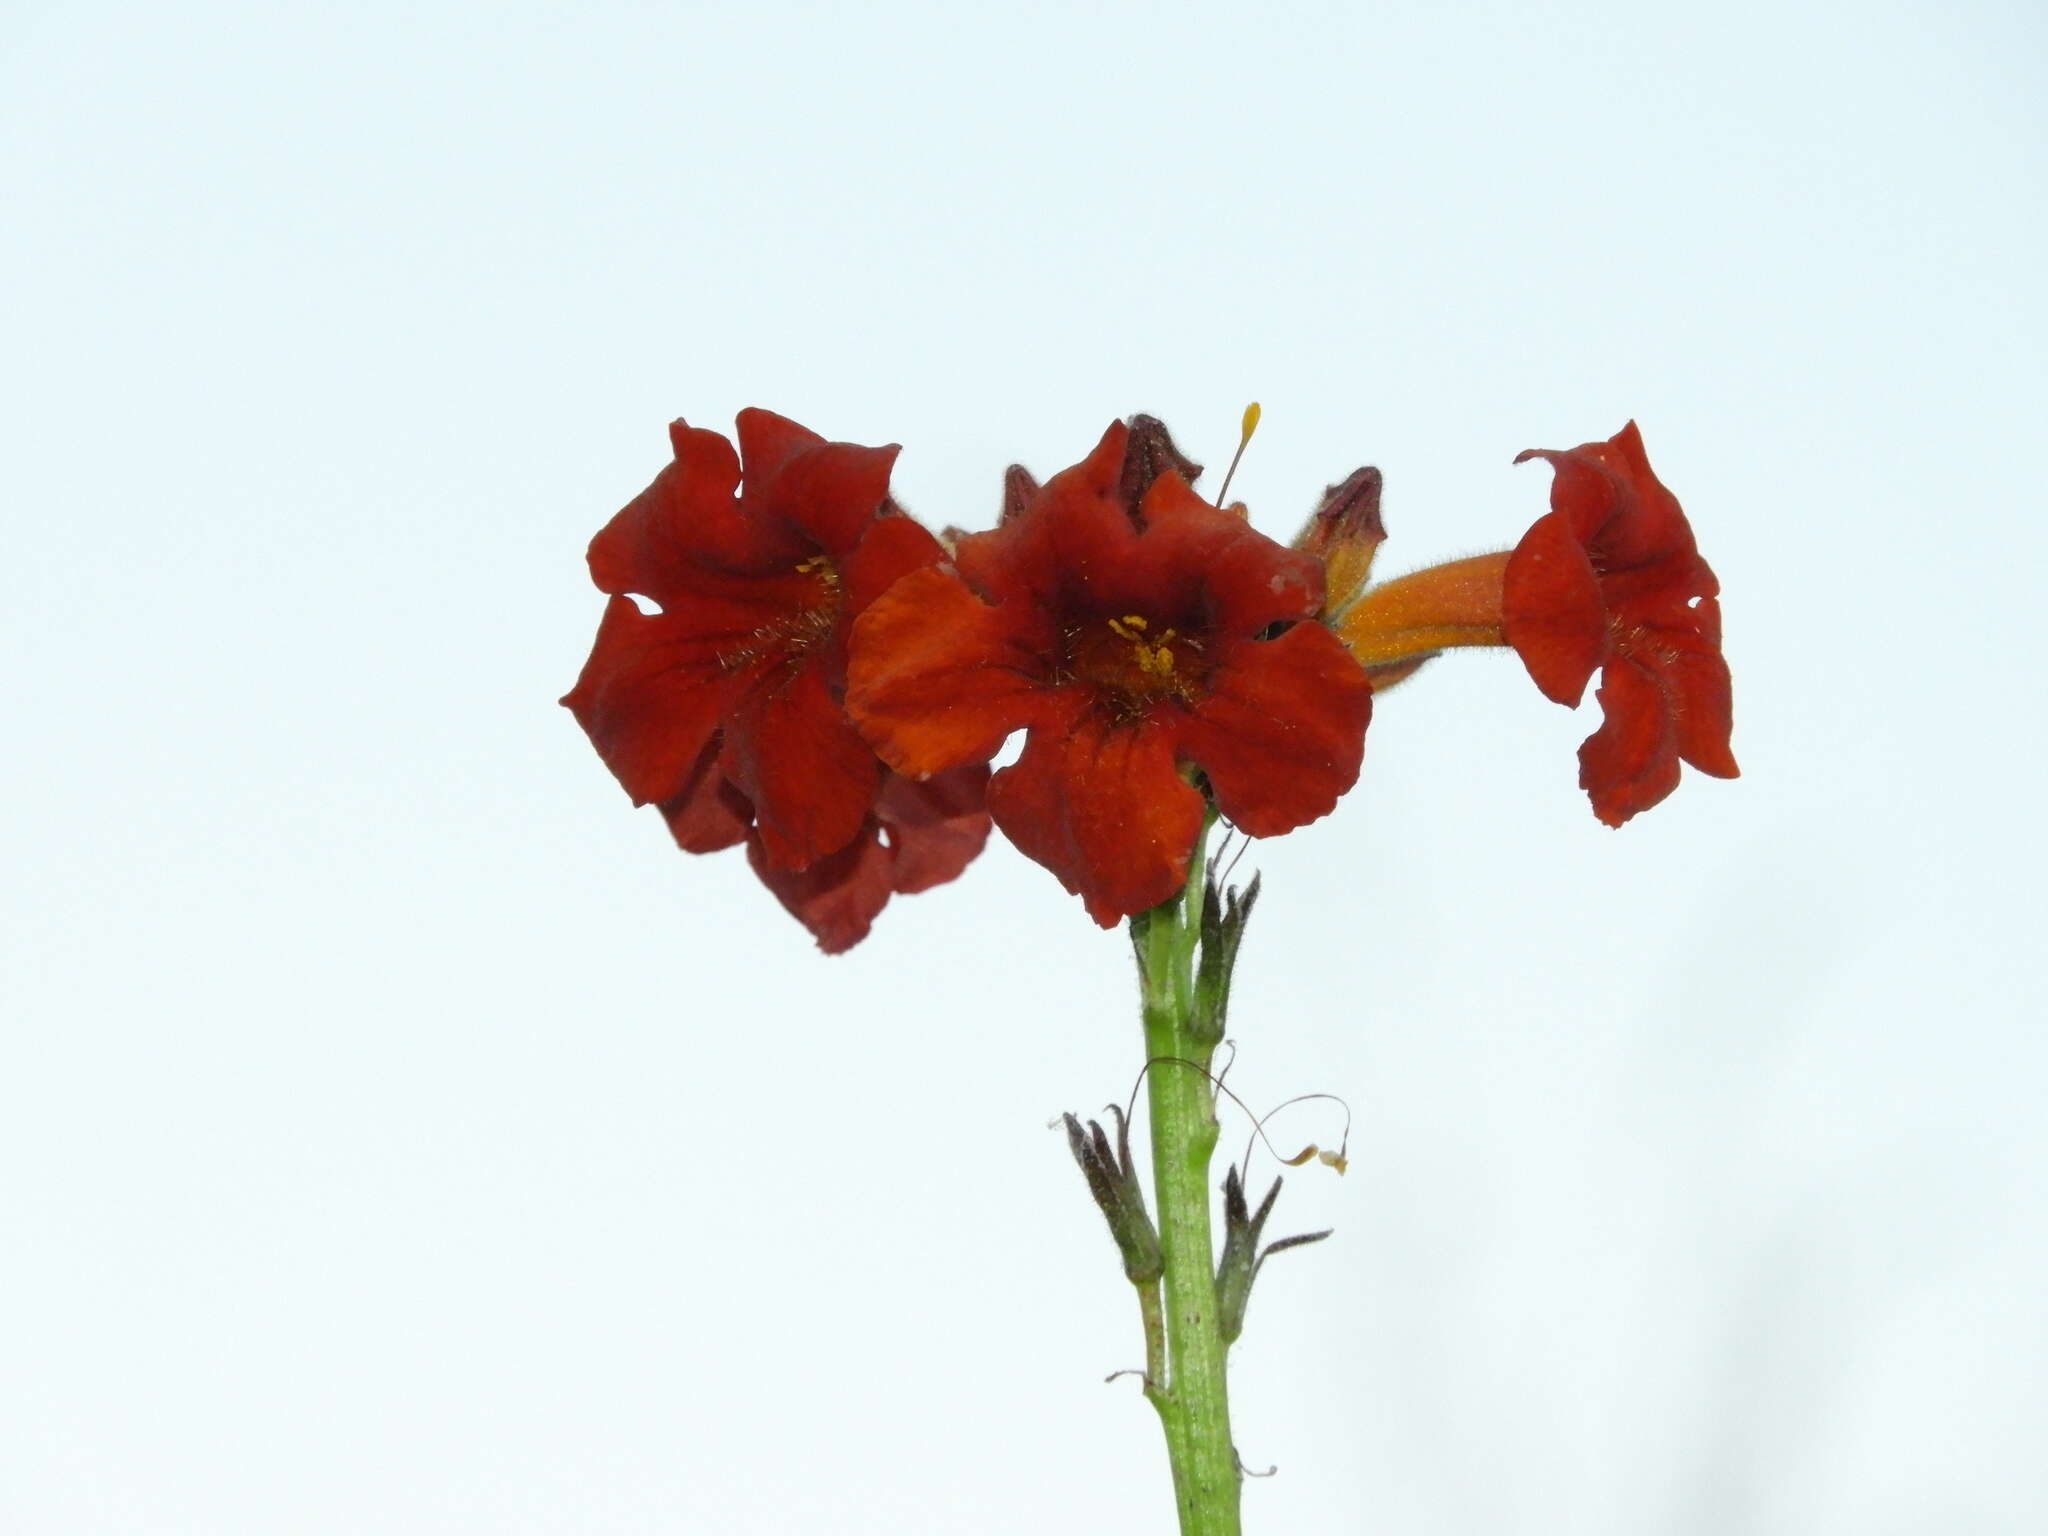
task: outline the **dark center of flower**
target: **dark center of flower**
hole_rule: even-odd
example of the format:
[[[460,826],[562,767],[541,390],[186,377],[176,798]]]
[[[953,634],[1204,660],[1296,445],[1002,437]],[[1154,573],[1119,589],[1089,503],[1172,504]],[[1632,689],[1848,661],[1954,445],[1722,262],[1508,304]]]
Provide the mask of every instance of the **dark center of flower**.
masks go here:
[[[762,662],[796,663],[805,653],[830,637],[838,621],[842,599],[840,572],[827,556],[817,553],[794,566],[786,579],[784,612],[719,652],[719,661],[726,671],[737,671]]]
[[[1119,716],[1136,716],[1160,699],[1190,700],[1202,692],[1207,669],[1200,642],[1170,626],[1158,625],[1142,615],[1128,614],[1071,627],[1064,634],[1066,669],[1075,679],[1092,687],[1101,701]]]

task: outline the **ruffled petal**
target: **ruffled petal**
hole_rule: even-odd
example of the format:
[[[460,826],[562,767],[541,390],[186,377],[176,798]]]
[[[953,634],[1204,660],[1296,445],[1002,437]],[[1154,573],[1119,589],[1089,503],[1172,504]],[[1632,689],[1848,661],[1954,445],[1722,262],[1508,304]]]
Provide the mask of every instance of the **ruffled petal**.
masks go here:
[[[1137,560],[1125,568],[1128,579],[1118,598],[1166,614],[1196,616],[1224,633],[1253,634],[1271,624],[1314,617],[1324,599],[1324,570],[1317,556],[1287,548],[1250,527],[1241,517],[1217,508],[1197,494],[1176,474],[1167,473],[1154,480],[1141,505],[1145,530]]]
[[[743,841],[752,823],[752,808],[743,795],[726,780],[719,762],[720,744],[715,736],[705,747],[678,794],[660,802],[658,807],[680,849],[700,855],[721,850]]]
[[[768,864],[780,869],[801,869],[843,847],[860,831],[879,785],[881,767],[832,696],[819,664],[786,667],[745,692],[725,719],[724,772],[754,806],[758,837]]]
[[[796,456],[823,445],[827,441],[822,436],[777,413],[756,407],[740,410],[736,418],[736,431],[741,455],[749,480],[763,486],[777,477]]]
[[[1697,635],[1669,636],[1672,654],[1667,669],[1677,753],[1685,762],[1714,777],[1734,778],[1740,774],[1729,744],[1732,726],[1732,694],[1729,671],[1718,647],[1718,608],[1711,598],[1701,602],[1702,617],[1711,624],[1712,639]]]
[[[1010,733],[1059,709],[1044,670],[1051,637],[1028,601],[989,607],[948,571],[930,567],[904,576],[858,618],[850,634],[845,707],[880,757],[901,774],[917,779],[993,756]]]
[[[812,544],[838,560],[850,553],[870,524],[882,513],[892,466],[900,450],[894,445],[875,447],[826,442],[792,422],[763,410],[742,411],[738,427],[747,480],[741,497],[750,518],[769,525],[795,528]]]
[[[1580,786],[1589,794],[1597,818],[1616,828],[1637,814],[1656,805],[1675,789],[1681,777],[1669,703],[1659,678],[1627,657],[1617,657],[1604,669],[1596,696],[1604,715],[1602,726],[1580,746]]]
[[[607,604],[592,651],[574,688],[560,702],[571,710],[603,760],[638,806],[681,794],[716,727],[724,705],[726,676],[711,642],[683,617],[670,614],[643,615],[629,598],[613,597]]]
[[[901,515],[886,515],[875,520],[846,561],[841,574],[843,585],[842,622],[848,624],[905,575],[915,570],[942,562],[946,554],[937,539],[911,518]]]
[[[734,493],[741,469],[731,444],[718,433],[692,428],[679,419],[669,428],[675,456],[648,487],[615,515],[591,542],[587,556],[592,579],[599,589],[616,595],[641,594],[669,609],[691,593],[725,596],[744,595],[744,586],[731,578],[791,566],[806,551],[786,533],[744,518]]]
[[[886,499],[892,467],[901,449],[895,445],[868,447],[833,442],[796,458],[775,483],[774,495],[785,515],[822,549],[837,559],[847,556],[881,512]]]
[[[1607,613],[1597,573],[1565,514],[1554,512],[1540,518],[1508,558],[1502,589],[1503,632],[1545,697],[1574,708],[1609,649]]]
[[[684,582],[700,537],[726,523],[737,524],[737,505],[732,495],[739,481],[739,462],[730,443],[717,433],[689,428],[679,419],[669,428],[676,456],[644,491],[622,508],[591,541],[587,558],[592,579],[599,589],[617,595],[637,593],[666,604]]]
[[[1658,480],[1649,463],[1638,428],[1632,420],[1612,438],[1566,451],[1531,451],[1517,458],[1544,457],[1555,467],[1551,505],[1568,516],[1583,543],[1599,548],[1603,573],[1613,575],[1646,566],[1688,561],[1696,552],[1693,533],[1674,495]]]
[[[1104,928],[1168,899],[1185,883],[1188,859],[1204,815],[1204,799],[1176,770],[1173,731],[1152,719],[1114,726],[1099,715],[1089,715],[1067,730],[1033,729],[1018,762],[998,772],[989,786],[989,805],[997,823],[1020,850],[1052,871],[1070,893],[1082,895],[1091,917]]]
[[[920,782],[890,774],[885,778],[875,809],[893,854],[892,885],[897,893],[912,894],[954,880],[983,849],[992,825],[985,801],[991,771],[981,763],[947,771]]]
[[[953,555],[959,572],[975,591],[992,602],[1053,602],[1086,582],[1091,572],[1115,570],[1127,557],[1138,532],[1118,501],[1119,480],[1129,433],[1122,422],[1114,422],[1085,460],[1055,475],[1016,513],[1007,512],[996,529],[960,539]]]
[[[748,860],[759,878],[793,916],[803,923],[826,954],[840,954],[865,938],[891,893],[892,854],[882,844],[876,824],[870,819],[848,845],[798,871],[778,867],[771,861],[758,834],[748,840]]]
[[[1357,779],[1373,693],[1362,668],[1328,628],[1304,623],[1269,641],[1238,641],[1227,646],[1210,680],[1211,692],[1195,704],[1179,735],[1181,752],[1207,773],[1219,810],[1245,833],[1261,837],[1280,835],[1329,813]]]

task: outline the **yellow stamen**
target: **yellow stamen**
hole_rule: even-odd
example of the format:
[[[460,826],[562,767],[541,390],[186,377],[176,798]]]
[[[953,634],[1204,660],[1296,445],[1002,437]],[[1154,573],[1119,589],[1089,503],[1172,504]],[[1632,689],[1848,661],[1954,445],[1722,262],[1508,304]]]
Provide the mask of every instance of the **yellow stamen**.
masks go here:
[[[1173,646],[1178,637],[1176,629],[1166,628],[1155,642],[1148,640],[1145,633],[1149,628],[1149,621],[1140,615],[1126,615],[1121,618],[1112,618],[1104,621],[1111,632],[1132,646],[1132,658],[1141,672],[1162,679],[1172,678],[1175,673]],[[1193,642],[1181,642],[1192,647]]]
[[[1262,412],[1259,403],[1255,401],[1246,406],[1242,415],[1240,439],[1216,498],[1216,505],[1220,507],[1226,505],[1225,498],[1239,463],[1260,421]]]

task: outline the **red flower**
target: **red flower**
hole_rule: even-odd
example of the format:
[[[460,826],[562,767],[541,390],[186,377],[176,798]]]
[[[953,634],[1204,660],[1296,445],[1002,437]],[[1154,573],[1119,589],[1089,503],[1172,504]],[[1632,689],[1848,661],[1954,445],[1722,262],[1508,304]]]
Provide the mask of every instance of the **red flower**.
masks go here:
[[[1199,768],[1218,809],[1251,836],[1275,836],[1327,813],[1357,777],[1371,694],[1360,667],[1315,617],[1324,596],[1319,561],[1276,544],[1200,498],[1148,448],[1133,484],[1126,481],[1131,431],[1116,423],[1086,460],[1037,489],[1020,486],[1021,506],[995,530],[960,539],[955,566],[916,570],[872,605],[854,627],[846,693],[849,711],[888,764],[914,779],[989,760],[1014,729],[1029,732],[1020,759],[994,775],[987,798],[996,822],[1025,853],[1050,869],[1104,927],[1160,903],[1180,888],[1206,809],[1191,776]]]
[[[563,699],[635,804],[658,803],[680,847],[704,853],[746,840],[756,872],[831,952],[859,941],[890,892],[922,889],[958,875],[987,833],[975,778],[966,774],[923,789],[893,781],[846,719],[841,706],[847,633],[855,617],[901,575],[944,558],[937,541],[890,502],[886,486],[897,450],[828,442],[781,416],[751,408],[738,416],[739,454],[721,434],[672,423],[673,461],[594,538],[588,554],[592,578],[610,598],[590,657],[574,689]],[[645,614],[628,594],[647,598],[659,609]]]
[[[1614,827],[1663,800],[1678,784],[1680,759],[1713,776],[1732,778],[1730,678],[1722,654],[1717,578],[1697,551],[1692,531],[1676,500],[1651,471],[1636,425],[1631,421],[1614,438],[1565,451],[1529,450],[1515,462],[1541,456],[1553,465],[1552,511],[1531,528],[1506,562],[1501,601],[1504,633],[1545,696],[1574,707],[1597,669],[1604,723],[1580,748],[1581,781],[1600,820]]]

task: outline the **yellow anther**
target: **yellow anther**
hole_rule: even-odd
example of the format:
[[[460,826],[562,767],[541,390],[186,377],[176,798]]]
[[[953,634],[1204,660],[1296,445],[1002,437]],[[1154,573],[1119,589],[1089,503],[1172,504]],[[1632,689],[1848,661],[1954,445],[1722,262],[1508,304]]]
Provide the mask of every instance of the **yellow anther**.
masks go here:
[[[1158,677],[1170,677],[1174,670],[1174,660],[1170,645],[1164,643],[1150,646],[1141,643],[1135,647],[1137,663],[1142,671]]]
[[[1148,629],[1148,621],[1140,615],[1125,615],[1121,622],[1133,629],[1141,631]]]
[[[1240,440],[1215,500],[1219,507],[1224,506],[1228,489],[1247,446],[1261,419],[1261,407],[1256,401],[1246,406],[1242,415]]]

